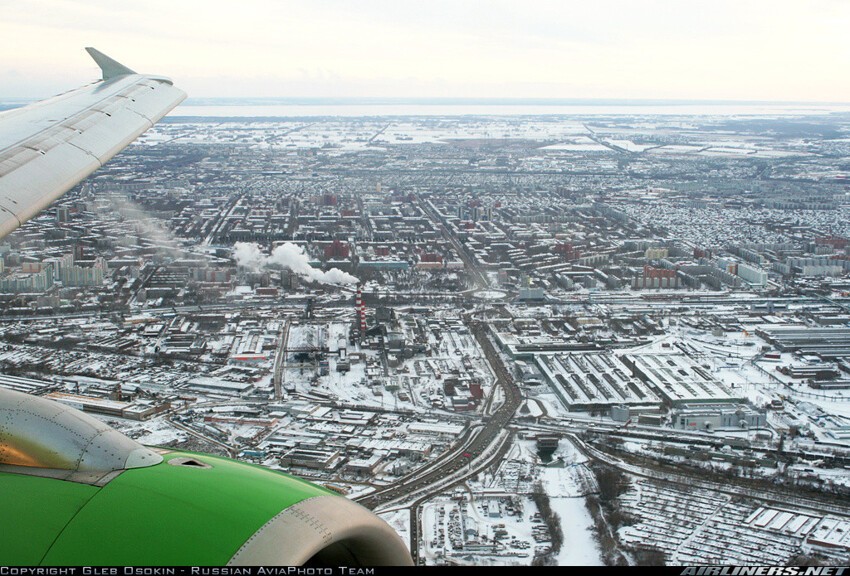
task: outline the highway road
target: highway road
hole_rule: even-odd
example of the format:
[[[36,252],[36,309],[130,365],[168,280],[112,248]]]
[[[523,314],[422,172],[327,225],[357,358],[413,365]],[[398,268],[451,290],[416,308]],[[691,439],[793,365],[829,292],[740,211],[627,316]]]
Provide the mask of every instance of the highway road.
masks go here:
[[[419,564],[419,547],[421,520],[420,508],[424,502],[432,498],[437,494],[445,492],[465,483],[470,478],[492,467],[502,460],[513,444],[513,434],[509,434],[504,439],[493,454],[487,457],[483,462],[479,462],[472,466],[463,474],[446,482],[437,485],[406,507],[410,510],[410,549],[415,564]]]
[[[503,390],[505,401],[490,417],[484,417],[483,426],[478,433],[472,432],[453,447],[437,464],[415,474],[407,481],[403,481],[387,488],[362,497],[358,500],[362,505],[373,509],[382,504],[392,501],[437,482],[468,465],[469,459],[474,459],[482,454],[496,441],[498,436],[507,426],[519,407],[522,400],[520,391],[512,376],[502,362],[487,335],[487,329],[483,324],[477,323],[472,326],[472,331],[485,353],[487,359],[496,375],[496,382]]]
[[[280,400],[282,396],[282,387],[284,374],[286,351],[291,323],[289,318],[286,318],[280,333],[278,345],[274,363],[273,374],[274,396],[276,400]]]
[[[410,509],[411,527],[411,550],[415,561],[418,561],[419,533],[419,506],[431,497],[465,481],[500,461],[512,444],[512,434],[504,434],[522,401],[522,396],[519,388],[489,338],[486,325],[476,322],[470,328],[482,348],[496,378],[496,384],[503,390],[504,402],[492,415],[483,419],[482,426],[470,428],[451,449],[435,461],[394,485],[356,499],[359,503],[371,509],[375,509],[406,496],[417,494],[416,500],[402,507]]]

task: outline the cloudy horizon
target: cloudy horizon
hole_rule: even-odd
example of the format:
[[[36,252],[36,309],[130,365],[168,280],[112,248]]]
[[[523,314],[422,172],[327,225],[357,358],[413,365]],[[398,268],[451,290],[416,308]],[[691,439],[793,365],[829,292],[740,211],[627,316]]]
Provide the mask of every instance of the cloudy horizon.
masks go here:
[[[795,1],[725,0],[682,2],[675,0],[578,2],[541,0],[462,3],[436,0],[425,3],[371,0],[354,3],[331,0],[304,3],[249,0],[238,2],[185,0],[179,3],[151,0],[140,5],[111,5],[101,0],[46,0],[36,3],[0,1],[4,16],[0,26],[0,47],[4,55],[1,71],[0,98],[42,98],[97,78],[98,70],[82,49],[92,45],[139,72],[165,74],[173,79],[193,97],[468,98],[782,101],[787,102],[850,102],[850,80],[842,73],[850,60],[850,44],[844,40],[844,24],[850,20],[850,4],[834,0]]]

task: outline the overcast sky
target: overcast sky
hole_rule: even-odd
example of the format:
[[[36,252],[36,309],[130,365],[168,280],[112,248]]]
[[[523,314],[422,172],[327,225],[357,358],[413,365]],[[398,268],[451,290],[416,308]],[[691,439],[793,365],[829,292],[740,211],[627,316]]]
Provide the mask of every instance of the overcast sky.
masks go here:
[[[850,102],[850,1],[838,0],[393,0],[143,0],[0,0],[0,97],[45,97],[97,78],[99,72],[82,48],[91,45],[140,72],[167,74],[194,97],[241,96],[609,98],[715,99]]]

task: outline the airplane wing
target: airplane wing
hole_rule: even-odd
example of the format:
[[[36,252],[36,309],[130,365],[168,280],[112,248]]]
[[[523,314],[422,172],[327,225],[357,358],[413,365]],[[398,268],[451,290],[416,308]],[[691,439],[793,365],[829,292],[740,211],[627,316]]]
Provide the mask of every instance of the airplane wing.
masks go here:
[[[211,565],[314,564],[331,566],[382,565],[409,565],[413,562],[403,542],[388,524],[360,505],[319,486],[257,466],[212,456],[144,447],[84,413],[51,400],[0,388],[0,511],[22,523],[0,537],[0,565]],[[86,48],[103,71],[103,80],[36,104],[0,114],[0,239],[34,216],[126,146],[187,97],[169,79],[136,73],[92,48]]]
[[[70,189],[104,164],[186,98],[186,94],[165,77],[139,74],[92,48],[85,48],[102,70],[102,80],[25,107],[0,113],[0,239],[35,216]]]

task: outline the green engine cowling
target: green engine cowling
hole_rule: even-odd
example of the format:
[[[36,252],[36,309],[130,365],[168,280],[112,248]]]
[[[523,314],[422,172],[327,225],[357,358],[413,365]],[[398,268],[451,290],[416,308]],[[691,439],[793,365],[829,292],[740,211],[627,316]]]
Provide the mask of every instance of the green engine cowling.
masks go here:
[[[0,507],[3,511],[4,537],[0,539],[0,564],[16,565],[410,565],[412,560],[403,542],[389,525],[361,506],[326,489],[275,471],[210,455],[147,449],[122,435],[113,452],[101,439],[116,431],[80,412],[44,399],[2,390],[0,394],[0,446],[5,446],[6,462],[0,460]],[[61,468],[21,465],[23,450],[35,446],[40,458],[47,458],[57,443],[73,454],[67,437],[70,422],[78,452],[76,461],[67,455],[51,461],[87,462],[124,460],[134,466],[111,470]],[[33,418],[42,432],[24,441],[16,435],[15,419],[27,419],[31,434]],[[104,453],[85,457],[86,448],[94,445]]]

